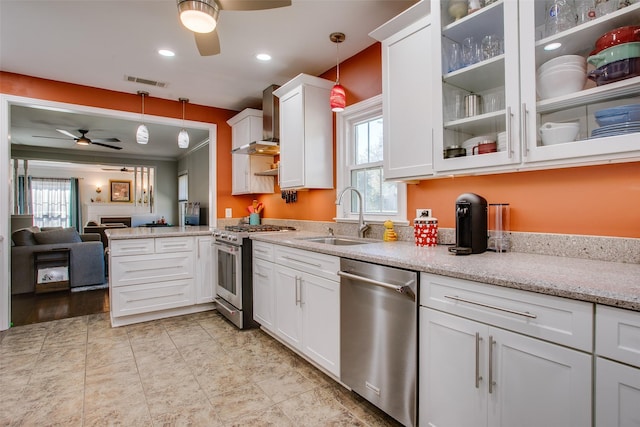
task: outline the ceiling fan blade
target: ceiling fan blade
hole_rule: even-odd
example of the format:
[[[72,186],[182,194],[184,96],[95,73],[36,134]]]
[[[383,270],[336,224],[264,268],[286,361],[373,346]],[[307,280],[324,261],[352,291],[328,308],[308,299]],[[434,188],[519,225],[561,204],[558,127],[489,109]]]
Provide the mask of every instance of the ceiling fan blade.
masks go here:
[[[290,0],[217,0],[222,10],[248,11],[255,10],[260,10],[278,8],[292,5]]]
[[[34,138],[41,138],[52,139],[67,140],[68,142],[69,138],[58,137],[44,136],[36,135],[31,136]],[[74,139],[76,138],[75,136]]]
[[[218,34],[215,29],[212,33],[194,33],[196,44],[199,52],[201,56],[209,56],[216,55],[220,53],[220,44]]]
[[[59,129],[55,129],[59,132],[71,138],[76,139],[79,137],[75,135],[74,135],[69,132],[65,130]]]
[[[103,142],[101,143],[112,142],[122,142],[117,138],[97,138],[95,139],[91,139],[91,142],[94,143]]]
[[[93,145],[97,145],[113,149],[117,150],[121,150],[123,148],[121,147],[115,146],[98,142],[96,142],[92,140],[91,143]]]

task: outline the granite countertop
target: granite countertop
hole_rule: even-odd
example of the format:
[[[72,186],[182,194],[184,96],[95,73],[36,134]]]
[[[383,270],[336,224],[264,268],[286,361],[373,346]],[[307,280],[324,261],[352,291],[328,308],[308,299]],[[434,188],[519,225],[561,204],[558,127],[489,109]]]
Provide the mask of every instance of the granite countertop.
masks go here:
[[[207,235],[212,235],[213,228],[206,226],[173,226],[171,227],[144,227],[122,228],[109,228],[105,229],[105,233],[109,239],[117,240],[162,237],[198,236]]]
[[[306,241],[298,238],[318,236],[317,233],[298,231],[299,232],[259,233],[250,236],[255,240],[396,267],[481,282],[501,286],[640,311],[640,264],[620,263],[553,256],[511,252],[503,253],[488,252],[458,257],[448,252],[447,246],[441,245],[434,248],[418,247],[411,242],[389,242],[373,241],[369,244],[349,246],[336,246]]]

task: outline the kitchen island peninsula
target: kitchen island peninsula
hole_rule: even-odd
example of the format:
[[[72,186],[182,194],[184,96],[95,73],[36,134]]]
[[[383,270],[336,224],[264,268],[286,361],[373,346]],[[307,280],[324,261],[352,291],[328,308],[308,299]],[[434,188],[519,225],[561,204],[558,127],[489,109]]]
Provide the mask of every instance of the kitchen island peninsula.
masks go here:
[[[106,231],[109,242],[109,290],[111,322],[113,327],[214,309],[213,301],[214,293],[211,271],[212,265],[211,254],[212,230],[207,226],[187,226],[185,227],[146,227],[115,229]]]

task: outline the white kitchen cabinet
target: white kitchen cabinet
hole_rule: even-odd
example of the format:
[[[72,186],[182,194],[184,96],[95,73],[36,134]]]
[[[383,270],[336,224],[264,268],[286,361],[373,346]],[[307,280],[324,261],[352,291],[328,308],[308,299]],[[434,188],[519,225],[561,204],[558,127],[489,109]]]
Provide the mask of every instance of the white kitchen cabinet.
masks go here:
[[[275,312],[275,266],[273,256],[273,245],[266,243],[257,241],[253,241],[253,312],[254,320],[267,329],[271,331],[275,329],[275,324],[274,320]]]
[[[119,326],[167,317],[212,309],[213,287],[211,277],[211,238],[207,236],[178,236],[134,239],[110,239],[109,266],[109,287],[111,306],[111,318],[112,326]]]
[[[197,304],[213,302],[215,295],[215,291],[212,268],[215,268],[212,258],[213,254],[212,247],[213,240],[211,236],[198,236],[196,239],[196,254],[195,277],[195,298]]]
[[[266,193],[274,193],[274,176],[269,176],[257,175],[255,174],[270,170],[270,166],[273,162],[273,156],[240,154],[234,153],[232,156],[232,195]],[[226,122],[232,127],[232,148],[234,149],[239,147],[262,139],[262,111],[253,109],[246,109],[241,112]]]
[[[470,425],[479,426],[538,426],[542,425],[583,426],[591,424],[592,356],[589,351],[592,339],[587,338],[594,322],[588,320],[591,304],[572,301],[423,273],[421,277],[419,372],[420,425],[427,426]],[[568,347],[563,341],[565,335],[571,337],[567,341],[588,348],[584,351]],[[495,288],[496,300],[490,300],[490,288]],[[533,297],[528,307],[522,308]],[[440,288],[431,293],[433,286]]]
[[[329,94],[334,82],[308,75],[301,74],[274,91],[275,95],[279,97],[280,149],[279,184],[282,189],[333,188],[333,119],[331,110],[329,106]]]
[[[434,31],[432,50],[433,67],[434,131],[434,167],[438,173],[445,174],[484,171],[508,171],[521,162],[519,139],[519,93],[520,89],[519,70],[520,47],[518,43],[518,1],[498,1],[454,22],[448,12],[449,3],[431,0]],[[448,62],[444,60],[443,53],[452,42],[462,43],[465,38],[472,37],[479,41],[487,34],[494,34],[504,39],[504,53],[466,67],[449,72]],[[485,135],[495,138],[497,133],[507,131],[507,142],[504,150],[480,155],[471,155],[469,151],[466,157],[444,158],[444,151],[447,147],[460,146],[470,138]],[[496,110],[466,117],[464,107],[465,96],[475,94],[485,98],[491,91],[497,94]]]
[[[602,427],[616,426],[621,427],[640,427],[640,348],[640,313],[607,306],[596,305],[596,335],[595,416],[595,427]]]
[[[382,70],[384,149],[383,171],[385,179],[399,179],[410,180],[433,175],[433,132],[432,125],[433,107],[432,88],[433,60],[430,54],[432,33],[429,2],[419,2],[402,14],[375,30],[369,35],[382,42]]]
[[[339,378],[340,370],[339,358],[340,354],[340,286],[337,274],[339,267],[339,258],[327,255],[275,245],[268,245],[261,242],[254,242],[254,287],[254,318],[267,330],[277,336],[280,340],[335,376]]]
[[[640,369],[599,357],[597,357],[595,366],[596,372],[595,380],[596,384],[595,403],[595,427],[640,427]]]
[[[635,134],[590,139],[591,132],[598,127],[594,118],[594,112],[604,108],[640,102],[640,76],[597,87],[589,81],[584,90],[571,94],[540,100],[536,96],[536,70],[543,63],[558,56],[572,54],[588,56],[598,37],[617,27],[637,24],[640,14],[640,4],[635,4],[549,37],[541,38],[536,36],[545,19],[545,2],[499,0],[455,22],[449,15],[447,3],[432,0],[432,17],[435,29],[441,33],[441,37],[433,37],[433,52],[445,52],[449,41],[461,42],[467,37],[475,37],[478,42],[485,36],[495,34],[504,39],[504,53],[451,72],[442,56],[434,55],[435,68],[443,72],[434,76],[434,97],[438,99],[434,116],[442,125],[434,125],[435,165],[436,175],[499,172],[527,169],[538,169],[608,163],[612,161],[637,161],[640,157],[640,142]],[[494,139],[499,132],[507,132],[506,149],[493,153],[445,159],[442,149],[451,146],[460,145],[469,138],[486,135]],[[546,146],[542,145],[538,130],[544,122],[580,122],[578,141]],[[464,116],[464,95],[478,94],[488,100],[487,93],[496,92],[505,94],[498,96],[499,109],[468,117]],[[561,48],[549,51],[543,48],[553,42],[561,43]]]

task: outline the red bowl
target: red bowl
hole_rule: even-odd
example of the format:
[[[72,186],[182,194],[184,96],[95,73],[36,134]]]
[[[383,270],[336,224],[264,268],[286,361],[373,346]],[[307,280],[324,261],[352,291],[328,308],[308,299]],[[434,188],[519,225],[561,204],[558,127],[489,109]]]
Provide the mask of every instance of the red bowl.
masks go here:
[[[594,55],[607,48],[620,44],[640,41],[640,26],[625,26],[613,30],[606,33],[596,40],[595,49],[589,55]]]

